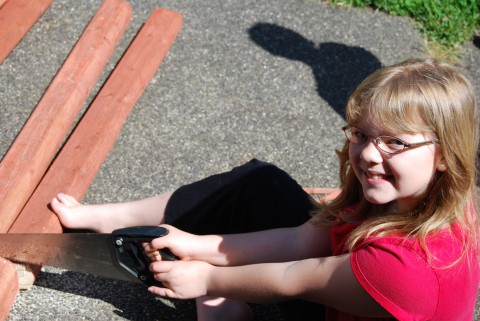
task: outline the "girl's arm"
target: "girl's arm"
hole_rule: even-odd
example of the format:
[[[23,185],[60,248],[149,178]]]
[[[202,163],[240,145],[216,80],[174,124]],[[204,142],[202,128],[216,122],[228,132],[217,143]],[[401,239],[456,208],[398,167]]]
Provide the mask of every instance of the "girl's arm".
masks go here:
[[[146,247],[147,251],[165,248],[169,248],[172,253],[184,260],[195,260],[204,261],[217,266],[233,266],[264,262],[283,262],[313,257],[326,256],[330,255],[329,242],[329,228],[315,227],[309,221],[302,225],[297,227],[276,229],[243,234],[198,236],[181,231],[171,226],[164,226],[170,231],[168,235],[154,240]]]
[[[360,286],[350,267],[350,254],[340,256],[308,259],[299,261],[280,263],[269,263],[232,267],[220,267],[197,261],[185,262],[155,262],[150,266],[156,278],[166,286],[165,288],[153,287],[149,289],[152,293],[162,296],[186,299],[206,295],[224,297],[255,303],[279,302],[284,300],[297,298],[319,303],[326,305],[353,315],[385,317],[391,316]]]

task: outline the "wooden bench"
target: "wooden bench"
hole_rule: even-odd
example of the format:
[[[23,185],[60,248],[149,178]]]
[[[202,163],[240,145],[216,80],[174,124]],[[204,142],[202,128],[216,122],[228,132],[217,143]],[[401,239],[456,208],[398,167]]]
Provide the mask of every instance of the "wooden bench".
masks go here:
[[[62,233],[62,228],[58,220],[48,207],[49,202],[58,192],[63,191],[81,199],[84,195],[114,143],[130,111],[153,77],[181,29],[182,17],[179,13],[159,8],[154,11],[143,26],[64,145],[61,145],[127,26],[132,14],[130,5],[125,0],[105,0],[75,46],[17,137],[0,163],[0,200],[3,204],[0,210],[0,233]],[[15,296],[19,289],[19,281],[16,266],[0,257],[0,319],[6,318],[14,302]],[[32,275],[39,271],[37,267],[31,274],[28,269],[21,272]],[[23,286],[33,283],[34,277],[30,278]],[[8,0],[1,8],[5,8],[12,0]]]

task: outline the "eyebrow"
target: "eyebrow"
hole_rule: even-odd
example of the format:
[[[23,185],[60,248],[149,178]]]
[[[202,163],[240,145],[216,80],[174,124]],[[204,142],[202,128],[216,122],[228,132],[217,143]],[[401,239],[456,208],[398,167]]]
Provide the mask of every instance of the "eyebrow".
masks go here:
[[[400,140],[405,144],[405,146],[409,147],[422,146],[417,144],[419,143],[411,143],[407,142],[408,138],[403,138],[398,136],[405,135],[414,135],[416,134],[404,133],[399,133],[395,134],[391,133],[382,133],[376,136],[367,134],[366,131],[354,125],[349,125],[357,129],[366,135],[373,138],[384,136],[387,136],[399,139]],[[438,143],[438,139],[435,137],[436,138],[431,138],[427,136],[424,136],[424,139],[429,142]]]
[[[394,134],[390,132],[386,132],[386,133],[383,131],[379,132],[379,134],[377,135],[373,135],[367,134],[367,131],[355,125],[349,125],[354,128],[355,128],[360,131],[367,135],[367,136],[374,137],[384,136],[397,137],[397,136],[402,134],[398,133],[400,134]]]

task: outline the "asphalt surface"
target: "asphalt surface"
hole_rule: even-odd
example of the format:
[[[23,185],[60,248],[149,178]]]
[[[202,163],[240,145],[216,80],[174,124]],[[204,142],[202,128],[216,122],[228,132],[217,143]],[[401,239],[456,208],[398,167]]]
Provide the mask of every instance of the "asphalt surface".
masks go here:
[[[410,20],[367,9],[334,8],[320,0],[248,1],[222,0],[198,1],[177,0],[173,1],[132,0],[133,19],[96,88],[98,90],[143,23],[156,6],[178,11],[184,15],[183,29],[153,80],[131,113],[114,147],[83,200],[88,203],[98,203],[131,200],[147,197],[217,172],[224,171],[254,158],[270,161],[285,169],[304,186],[336,187],[338,183],[335,151],[344,139],[340,127],[344,125],[343,106],[350,91],[367,75],[382,65],[388,65],[410,57],[424,55],[423,41]],[[195,312],[192,302],[163,302],[149,295],[143,286],[47,268],[41,273],[32,290],[20,292],[8,320],[195,320]],[[9,57],[0,67],[0,129],[0,154],[3,156],[100,4],[100,0],[55,0],[53,4]],[[479,93],[480,63],[480,50],[473,41],[462,48],[462,67],[471,78]],[[255,306],[258,320],[274,320],[280,317],[272,306]]]

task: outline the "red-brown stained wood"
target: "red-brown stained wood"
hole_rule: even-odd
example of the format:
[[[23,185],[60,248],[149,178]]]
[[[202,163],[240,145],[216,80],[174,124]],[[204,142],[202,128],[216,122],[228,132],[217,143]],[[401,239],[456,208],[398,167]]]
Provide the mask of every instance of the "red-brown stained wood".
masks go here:
[[[332,200],[337,197],[340,193],[341,190],[338,188],[316,188],[306,187],[304,188],[303,188],[305,192],[309,194],[315,199],[319,201],[328,201]]]
[[[0,320],[5,320],[9,313],[11,308],[14,303],[16,295],[19,289],[18,280],[16,269],[15,265],[9,261],[2,258],[0,258],[0,316]]]
[[[7,1],[8,0],[0,0],[0,10],[1,8]]]
[[[52,3],[52,0],[0,0],[0,65],[4,61],[11,52],[28,32],[35,23],[44,13]]]
[[[163,9],[155,9],[138,34],[83,117],[46,174],[39,186],[28,202],[9,232],[15,233],[24,232],[34,233],[39,232],[63,232],[56,216],[47,206],[53,197],[60,192],[65,192],[79,199],[83,197],[114,143],[129,113],[153,77],[181,28],[182,22],[182,17],[179,13]]]
[[[106,0],[87,27],[18,135],[0,163],[0,220],[0,232],[7,232],[30,197],[48,168],[86,100],[128,24],[132,15],[131,6],[124,0]],[[4,7],[15,0],[8,0]]]

